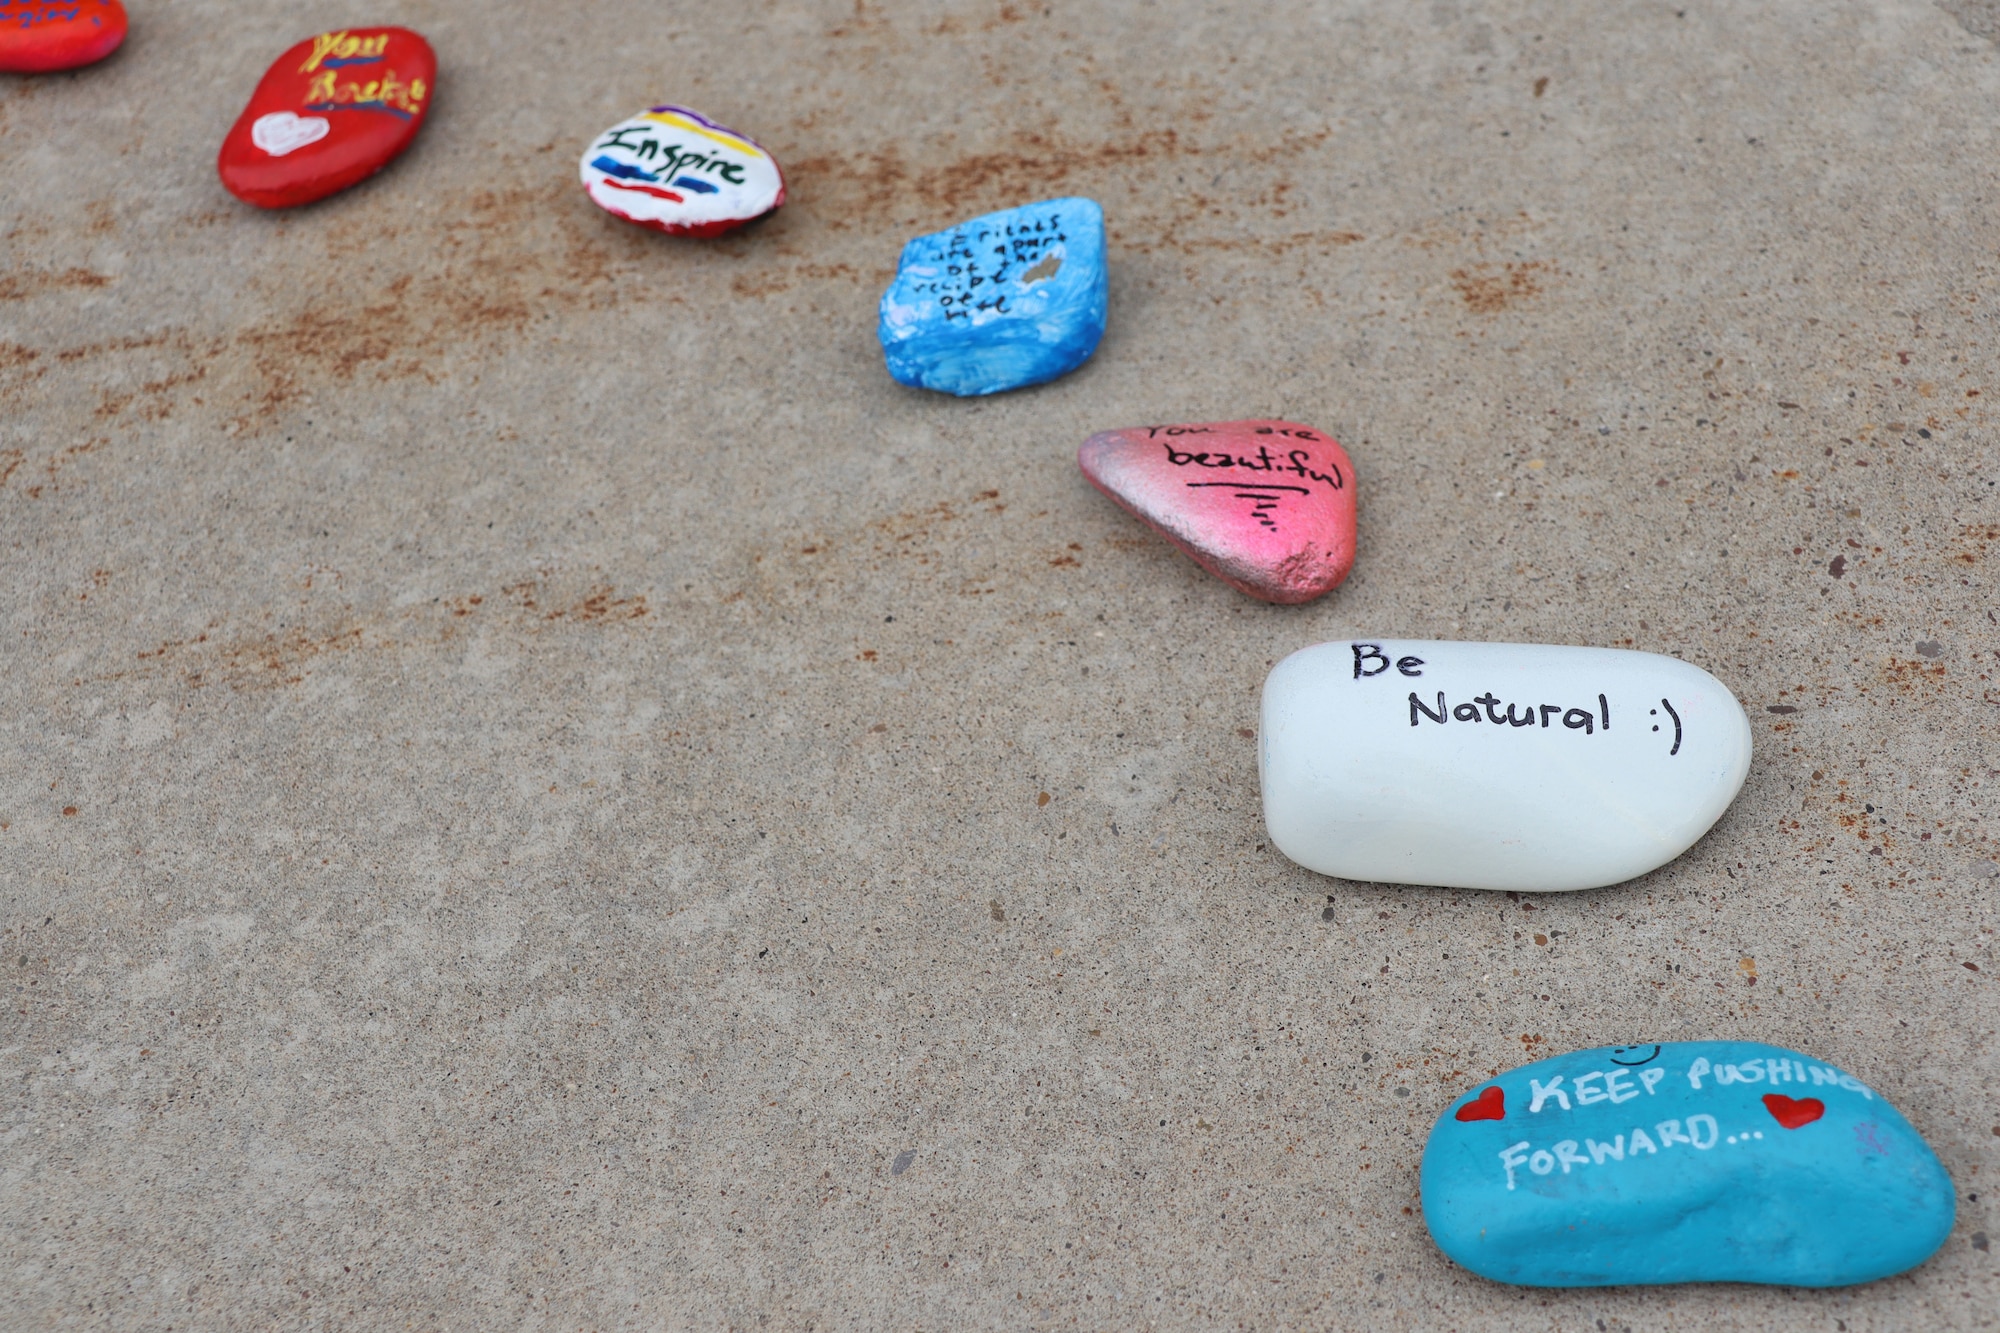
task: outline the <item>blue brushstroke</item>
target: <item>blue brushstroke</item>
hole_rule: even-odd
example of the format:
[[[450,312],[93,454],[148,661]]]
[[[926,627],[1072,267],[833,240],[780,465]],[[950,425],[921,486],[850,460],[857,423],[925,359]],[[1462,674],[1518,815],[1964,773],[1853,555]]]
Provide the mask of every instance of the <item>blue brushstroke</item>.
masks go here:
[[[379,63],[386,57],[380,56],[360,57],[331,58],[321,61],[324,68],[341,68],[351,66]]]
[[[657,183],[660,177],[637,166],[619,162],[606,155],[601,155],[590,163],[593,168],[617,178]]]
[[[378,100],[374,101],[347,103],[318,103],[306,104],[304,109],[313,111],[330,112],[353,110],[358,111],[378,111],[385,112],[403,120],[411,120],[415,117],[409,112]]]
[[[718,187],[707,181],[691,176],[683,175],[672,181],[673,186],[704,194],[718,192]]]

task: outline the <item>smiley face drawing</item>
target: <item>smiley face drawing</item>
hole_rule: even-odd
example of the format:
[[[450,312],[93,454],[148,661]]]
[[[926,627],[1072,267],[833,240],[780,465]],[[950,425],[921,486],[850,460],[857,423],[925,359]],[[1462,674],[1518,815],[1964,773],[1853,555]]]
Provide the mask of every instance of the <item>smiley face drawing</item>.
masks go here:
[[[1660,1044],[1639,1044],[1613,1048],[1610,1058],[1611,1062],[1626,1067],[1636,1067],[1650,1063],[1660,1055],[1662,1048]]]
[[[1677,755],[1681,747],[1683,736],[1683,728],[1680,717],[1669,700],[1664,697],[1659,701],[1672,721],[1674,729],[1674,741],[1668,756]],[[1660,709],[1650,709],[1649,716],[1659,717]],[[1658,723],[1652,726],[1652,731],[1658,732],[1662,729]]]

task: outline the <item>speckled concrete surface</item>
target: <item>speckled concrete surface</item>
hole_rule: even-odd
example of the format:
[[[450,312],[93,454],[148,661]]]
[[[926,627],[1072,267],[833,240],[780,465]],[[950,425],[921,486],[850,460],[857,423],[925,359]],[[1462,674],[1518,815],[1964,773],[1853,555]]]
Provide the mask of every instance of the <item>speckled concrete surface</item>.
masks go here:
[[[127,49],[96,71],[0,84],[0,668],[0,883],[9,1007],[0,1029],[0,1323],[10,1327],[1961,1329],[2000,1323],[1995,794],[2000,794],[2000,457],[1992,412],[2000,303],[2000,64],[1987,5],[937,3],[344,5],[212,2],[137,5]],[[1701,1035],[1771,1039],[1840,1063],[1887,1092],[1931,1140],[1960,1186],[1958,1230],[1922,1270],[1863,1289],[1515,1292],[1450,1267],[1413,1216],[1422,1138],[1449,1096],[1490,1070],[1580,1045]],[[1263,845],[1250,731],[1266,665],[1297,646],[1356,632],[1641,646],[1697,662],[1746,701],[1759,750],[1743,797],[1690,855],[1627,887],[1544,899],[1337,883],[1290,866]],[[1064,191],[1100,199],[1113,233],[1111,332],[1088,368],[1044,389],[967,403],[895,387],[873,341],[873,303],[904,237],[976,212]],[[1317,605],[1276,610],[1233,594],[1091,492],[1072,459],[1090,431],[1145,422],[1269,415],[1334,431],[1360,470],[1362,539],[1354,578]],[[291,216],[256,215],[221,192],[213,152],[265,62],[301,35],[366,18],[418,26],[441,53],[441,101],[417,148],[371,185]],[[636,107],[671,97],[756,134],[788,167],[793,201],[771,221],[719,244],[675,243],[599,214],[573,179],[583,140]]]

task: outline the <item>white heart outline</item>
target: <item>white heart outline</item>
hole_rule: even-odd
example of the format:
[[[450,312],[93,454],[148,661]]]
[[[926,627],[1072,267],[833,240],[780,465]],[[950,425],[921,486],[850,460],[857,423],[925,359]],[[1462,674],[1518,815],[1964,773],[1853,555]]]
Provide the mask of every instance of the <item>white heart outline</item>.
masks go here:
[[[326,137],[330,130],[330,122],[322,117],[300,117],[289,110],[262,115],[253,123],[251,136],[254,146],[274,157],[281,157]]]

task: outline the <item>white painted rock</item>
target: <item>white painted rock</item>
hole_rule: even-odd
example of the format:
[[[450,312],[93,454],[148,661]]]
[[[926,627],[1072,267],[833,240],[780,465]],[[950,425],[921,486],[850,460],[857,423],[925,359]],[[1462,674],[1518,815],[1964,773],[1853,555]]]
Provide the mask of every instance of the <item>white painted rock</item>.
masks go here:
[[[721,235],[780,207],[786,198],[782,172],[773,157],[758,143],[686,107],[662,104],[607,129],[584,153],[579,169],[582,183],[594,202],[616,216],[668,234],[708,237]]]
[[[1267,826],[1276,848],[1310,870],[1355,880],[1517,891],[1567,891],[1614,884],[1645,873],[1680,855],[1713,825],[1743,786],[1752,750],[1748,719],[1730,691],[1706,672],[1671,657],[1616,649],[1429,641],[1354,640],[1317,645],[1289,655],[1272,670],[1263,689],[1259,765]]]

